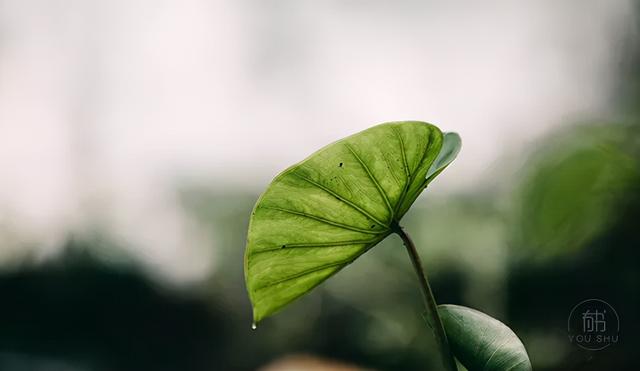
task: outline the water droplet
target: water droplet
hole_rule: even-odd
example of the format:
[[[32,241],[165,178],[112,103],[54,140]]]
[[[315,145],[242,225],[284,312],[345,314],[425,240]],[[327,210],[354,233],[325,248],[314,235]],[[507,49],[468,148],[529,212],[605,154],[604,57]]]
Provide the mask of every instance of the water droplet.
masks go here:
[[[257,328],[257,327],[256,323],[252,323],[251,328],[253,329],[251,330],[256,330]]]

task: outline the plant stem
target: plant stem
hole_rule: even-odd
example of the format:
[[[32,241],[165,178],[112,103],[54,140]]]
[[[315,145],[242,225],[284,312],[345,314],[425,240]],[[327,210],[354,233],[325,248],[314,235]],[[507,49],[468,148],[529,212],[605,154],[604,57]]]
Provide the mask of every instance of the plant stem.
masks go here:
[[[427,319],[433,331],[440,348],[441,357],[446,370],[451,371],[458,371],[456,362],[451,352],[448,340],[440,317],[438,313],[437,304],[434,297],[415,245],[410,237],[399,224],[395,223],[392,227],[395,233],[399,235],[403,242],[406,248],[416,273],[419,281],[426,310]]]

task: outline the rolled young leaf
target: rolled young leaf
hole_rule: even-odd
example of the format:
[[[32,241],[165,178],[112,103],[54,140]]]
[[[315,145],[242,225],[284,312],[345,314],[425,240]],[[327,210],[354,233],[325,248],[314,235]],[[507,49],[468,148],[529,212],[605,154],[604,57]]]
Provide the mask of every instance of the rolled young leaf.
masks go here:
[[[436,126],[421,122],[392,122],[373,127],[329,145],[278,175],[259,199],[251,215],[245,255],[245,278],[254,313],[254,323],[258,322],[312,289],[377,244],[392,232],[392,226],[399,221],[428,183],[454,159],[460,146],[459,137],[455,133],[444,135]]]
[[[524,345],[512,330],[501,322],[479,311],[466,307],[454,305],[439,305],[438,311],[442,320],[454,356],[470,371],[531,371],[532,367]]]
[[[438,156],[427,173],[426,178],[426,184],[427,184],[443,171],[457,156],[461,147],[461,139],[457,133],[450,132],[443,134],[443,145]]]

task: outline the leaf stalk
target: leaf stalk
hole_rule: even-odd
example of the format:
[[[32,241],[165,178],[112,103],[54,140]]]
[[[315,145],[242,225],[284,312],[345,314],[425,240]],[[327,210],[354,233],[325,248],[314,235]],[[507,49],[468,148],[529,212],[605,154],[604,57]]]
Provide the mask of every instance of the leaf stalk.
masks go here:
[[[426,318],[431,328],[438,343],[443,364],[446,370],[451,371],[458,371],[456,362],[451,351],[444,327],[440,317],[435,299],[429,283],[419,255],[415,246],[411,238],[397,222],[393,222],[391,228],[401,238],[405,246],[415,271],[417,275],[421,290],[424,304],[426,308]]]

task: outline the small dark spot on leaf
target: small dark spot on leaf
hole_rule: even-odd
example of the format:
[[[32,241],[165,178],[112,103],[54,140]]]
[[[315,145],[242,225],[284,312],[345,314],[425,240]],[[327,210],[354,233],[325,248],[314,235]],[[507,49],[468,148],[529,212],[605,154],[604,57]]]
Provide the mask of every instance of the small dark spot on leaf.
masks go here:
[[[286,248],[286,245],[282,245],[282,248]]]
[[[376,225],[371,225],[372,230],[375,226]]]
[[[343,165],[343,164],[341,161],[339,164],[339,167],[342,167]]]

